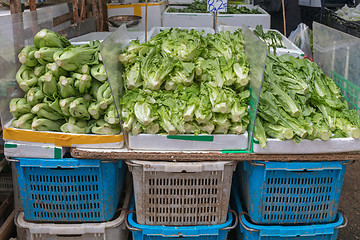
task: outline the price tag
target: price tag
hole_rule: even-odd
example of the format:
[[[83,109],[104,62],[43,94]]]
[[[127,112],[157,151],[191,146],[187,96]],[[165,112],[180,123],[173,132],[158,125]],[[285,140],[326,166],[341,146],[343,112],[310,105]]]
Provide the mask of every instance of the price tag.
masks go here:
[[[210,12],[227,12],[227,0],[207,0],[207,10]]]

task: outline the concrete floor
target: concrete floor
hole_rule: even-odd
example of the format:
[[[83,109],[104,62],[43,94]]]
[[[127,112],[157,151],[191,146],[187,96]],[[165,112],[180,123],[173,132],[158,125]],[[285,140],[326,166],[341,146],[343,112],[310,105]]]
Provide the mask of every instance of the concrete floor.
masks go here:
[[[344,212],[349,221],[347,227],[342,229],[339,231],[338,240],[356,240],[360,239],[360,161],[356,161],[353,165],[349,165],[347,168],[344,181],[340,203],[340,207]]]

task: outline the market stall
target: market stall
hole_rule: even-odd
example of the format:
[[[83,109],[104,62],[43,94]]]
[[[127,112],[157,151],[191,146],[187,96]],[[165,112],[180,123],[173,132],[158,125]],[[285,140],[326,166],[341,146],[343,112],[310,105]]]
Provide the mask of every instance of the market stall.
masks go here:
[[[0,48],[1,116],[6,160],[11,164],[15,207],[14,216],[19,239],[123,239],[127,239],[129,234],[135,239],[228,239],[230,230],[239,239],[336,239],[339,229],[347,226],[347,217],[338,209],[345,172],[348,165],[360,160],[359,75],[358,63],[360,40],[320,24],[314,24],[314,62],[303,58],[303,52],[277,31],[273,31],[256,16],[252,28],[221,23],[221,13],[214,17],[219,25],[201,26],[195,21],[188,27],[174,28],[178,25],[152,27],[149,32],[135,31],[124,24],[108,33],[93,32],[69,40],[59,34],[66,30],[55,30],[52,16],[31,18],[35,13],[29,13],[30,23],[21,14],[8,19],[12,24],[0,28],[0,36],[5,42]]]

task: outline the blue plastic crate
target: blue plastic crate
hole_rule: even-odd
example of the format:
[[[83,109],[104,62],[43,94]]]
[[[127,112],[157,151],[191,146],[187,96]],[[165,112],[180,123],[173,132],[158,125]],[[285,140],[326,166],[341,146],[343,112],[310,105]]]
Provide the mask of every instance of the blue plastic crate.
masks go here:
[[[130,212],[128,216],[126,221],[127,227],[131,230],[132,234],[133,240],[161,240],[185,238],[187,240],[226,240],[228,232],[233,229],[237,226],[237,215],[233,219],[233,215],[230,211],[228,214],[228,219],[225,223],[217,225],[209,225],[187,226],[161,226],[141,225],[136,222],[136,217],[134,213],[134,200],[130,207]],[[234,225],[231,224],[234,220]]]
[[[239,184],[236,176],[234,174],[233,181],[233,186],[231,192],[230,205],[239,215],[239,223],[235,230],[237,240],[336,240],[339,228],[345,227],[347,224],[346,218],[339,212],[336,217],[335,222],[324,224],[300,225],[259,225],[252,223],[247,215],[243,211],[240,199]]]
[[[16,167],[20,193],[26,221],[57,222],[94,222],[107,221],[112,219],[116,211],[123,185],[127,167],[125,163],[121,160],[107,161],[79,159],[39,159],[17,158]]]
[[[259,224],[300,224],[323,223],[334,222],[337,215],[338,208],[345,170],[347,161],[317,162],[272,162],[255,161],[251,162],[239,162],[236,173],[240,181],[240,188],[245,208],[249,214],[252,221]]]

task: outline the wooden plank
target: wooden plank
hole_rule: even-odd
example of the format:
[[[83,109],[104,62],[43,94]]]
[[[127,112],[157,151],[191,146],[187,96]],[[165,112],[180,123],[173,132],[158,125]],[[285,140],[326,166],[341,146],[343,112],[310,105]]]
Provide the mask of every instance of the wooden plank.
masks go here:
[[[103,0],[98,0],[99,4],[99,16],[98,14],[99,20],[99,30],[100,32],[104,31],[104,21],[106,25],[106,23],[104,19],[105,18],[104,13],[104,11]]]
[[[10,235],[15,229],[14,218],[16,214],[16,210],[14,209],[9,216],[2,226],[0,228],[0,240],[8,240]]]
[[[65,14],[64,14],[54,18],[53,21],[53,25],[54,27],[59,25],[65,22],[72,20],[73,14],[74,13],[70,12]]]
[[[71,156],[75,158],[92,159],[119,159],[130,160],[173,161],[215,161],[219,160],[238,161],[250,161],[254,160],[269,161],[325,161],[360,160],[360,153],[312,154],[261,154],[239,153],[204,152],[199,152],[191,151],[183,152],[175,151],[171,152],[141,151],[135,151],[120,149],[91,149],[71,148]]]
[[[100,4],[102,4],[103,10],[103,31],[109,31],[109,27],[107,23],[108,14],[107,13],[107,3],[110,3],[110,0],[100,0]]]
[[[92,0],[86,0],[86,6],[85,4],[86,14],[86,18],[94,16],[92,14]]]
[[[80,18],[81,20],[85,20],[86,18],[86,9],[85,4],[86,6],[86,1],[84,0],[80,0]]]
[[[100,22],[98,17],[99,15],[99,13],[98,0],[92,0],[92,5],[93,17],[95,18],[96,22],[96,31],[99,31],[100,27]]]
[[[79,20],[78,5],[77,0],[73,0],[72,2],[73,12],[73,19],[76,24],[77,22],[78,24]]]
[[[11,14],[20,13],[22,12],[21,5],[21,0],[10,0],[10,10]]]
[[[35,11],[36,9],[36,4],[35,0],[29,0],[29,3],[30,11]]]

